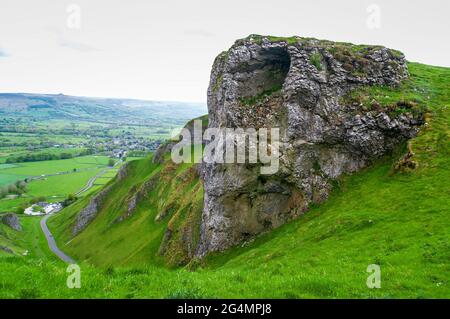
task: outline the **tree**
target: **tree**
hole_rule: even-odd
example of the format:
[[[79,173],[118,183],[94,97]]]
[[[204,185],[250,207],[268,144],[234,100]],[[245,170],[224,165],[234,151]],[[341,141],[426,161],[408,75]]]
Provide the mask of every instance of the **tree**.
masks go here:
[[[27,190],[27,183],[24,181],[17,181],[16,184],[15,184],[18,189],[24,192],[28,191]]]
[[[72,194],[69,194],[67,197],[62,203],[63,206],[66,207],[70,205],[78,199],[76,195]]]
[[[17,193],[17,189],[18,190],[16,185],[14,184],[10,185],[8,185],[8,193],[13,194]]]
[[[38,205],[34,205],[32,208],[32,211],[35,212],[45,213],[45,209],[42,207]]]
[[[113,167],[115,164],[115,160],[111,158],[110,158],[108,162],[108,166],[111,167]]]
[[[60,159],[69,159],[73,157],[74,156],[70,153],[61,153],[60,155]]]
[[[44,202],[46,201],[46,197],[42,196],[37,197],[33,198],[28,202],[31,204],[35,204],[39,202]]]
[[[0,189],[0,198],[2,198],[7,197],[5,196],[9,193],[8,192],[7,188],[3,187],[1,188]]]

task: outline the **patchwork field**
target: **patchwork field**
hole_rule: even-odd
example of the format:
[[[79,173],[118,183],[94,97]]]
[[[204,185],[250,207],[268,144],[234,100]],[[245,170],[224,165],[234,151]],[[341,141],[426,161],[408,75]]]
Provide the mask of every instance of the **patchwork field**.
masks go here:
[[[58,174],[59,173],[70,172],[74,170],[83,170],[92,169],[100,167],[106,167],[108,163],[108,157],[104,156],[86,156],[69,159],[35,162],[9,164],[2,164],[0,167],[0,180],[4,176],[19,176],[19,180],[22,176],[29,177],[34,177],[42,175]]]
[[[90,179],[103,170],[107,169],[109,158],[106,156],[86,156],[68,159],[25,163],[7,164],[0,164],[0,186],[10,185],[18,180],[31,179],[27,186],[27,192],[20,197],[15,198],[7,197],[0,200],[0,211],[13,211],[18,207],[36,197],[46,197],[48,201],[60,201],[67,197],[68,194],[74,194],[86,185]],[[117,167],[107,171],[108,175],[98,181],[97,185],[103,185],[117,173]]]

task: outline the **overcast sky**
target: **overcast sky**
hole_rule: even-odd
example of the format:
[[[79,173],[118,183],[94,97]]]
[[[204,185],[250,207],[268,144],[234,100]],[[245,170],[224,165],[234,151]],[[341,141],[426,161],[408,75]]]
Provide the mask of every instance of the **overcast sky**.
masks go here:
[[[295,35],[366,44],[381,44],[403,51],[409,60],[435,65],[450,66],[449,18],[450,0],[387,0],[367,1],[363,0],[333,1],[316,0],[312,1],[290,0],[132,0],[77,0],[73,1],[57,0],[0,0],[0,92],[63,93],[73,95],[108,97],[122,97],[157,100],[206,101],[206,93],[211,65],[216,55],[233,44],[234,40],[252,34],[268,34],[286,36]]]

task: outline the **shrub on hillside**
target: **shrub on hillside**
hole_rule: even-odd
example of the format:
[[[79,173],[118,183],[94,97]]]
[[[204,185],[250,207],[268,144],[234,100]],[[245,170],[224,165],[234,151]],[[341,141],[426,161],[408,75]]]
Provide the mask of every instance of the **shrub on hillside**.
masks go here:
[[[63,207],[66,207],[70,205],[75,202],[78,198],[77,196],[73,194],[69,194],[66,199],[62,202]]]
[[[48,199],[45,198],[47,197],[41,196],[33,198],[29,201],[30,206],[31,205],[35,204],[39,202],[44,202]]]

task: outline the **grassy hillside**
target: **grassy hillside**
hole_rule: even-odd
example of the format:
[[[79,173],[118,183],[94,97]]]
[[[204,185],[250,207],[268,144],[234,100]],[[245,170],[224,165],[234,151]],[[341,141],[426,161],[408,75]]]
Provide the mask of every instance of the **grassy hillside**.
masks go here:
[[[162,165],[152,163],[152,156],[143,160],[130,162],[124,170],[125,178],[121,180],[116,179],[110,182],[111,190],[96,219],[81,233],[73,238],[72,229],[79,211],[88,204],[95,193],[72,206],[50,219],[49,225],[61,246],[71,255],[75,256],[79,259],[98,265],[126,265],[161,264],[165,262],[174,265],[186,262],[193,253],[193,248],[186,246],[179,234],[190,237],[197,241],[203,196],[203,191],[194,166],[186,164],[180,165],[174,165],[169,159]],[[143,194],[138,196],[136,208],[130,213],[128,208],[135,194]],[[98,243],[93,247],[92,242]]]
[[[427,107],[427,124],[419,135],[395,153],[380,160],[371,167],[341,179],[337,184],[330,199],[321,206],[315,207],[297,220],[222,254],[211,255],[202,262],[191,263],[189,268],[168,269],[161,264],[170,262],[171,253],[166,260],[158,254],[165,227],[171,227],[168,219],[158,224],[154,220],[161,207],[175,198],[186,208],[192,199],[200,200],[200,186],[194,178],[188,183],[181,179],[191,168],[183,165],[161,175],[165,179],[167,190],[161,186],[149,194],[132,216],[119,223],[112,222],[122,215],[129,190],[156,174],[168,169],[168,163],[161,166],[151,164],[149,159],[133,162],[129,177],[115,186],[107,202],[93,223],[73,240],[69,231],[77,213],[87,203],[88,197],[50,220],[50,227],[58,240],[60,247],[79,261],[82,267],[82,288],[78,290],[66,289],[64,267],[50,263],[38,264],[35,258],[0,257],[0,288],[0,296],[69,297],[161,297],[194,298],[198,297],[351,298],[448,298],[450,294],[450,191],[448,183],[450,179],[449,145],[450,109],[450,69],[409,63],[411,78],[398,89],[375,88],[362,90],[352,97],[365,101],[375,97],[384,108],[398,102],[402,105],[423,105]],[[381,268],[381,289],[368,289],[366,285],[368,264],[378,264]],[[417,163],[415,170],[398,163],[409,150],[414,154],[409,160]],[[181,208],[178,221],[184,221]]]

